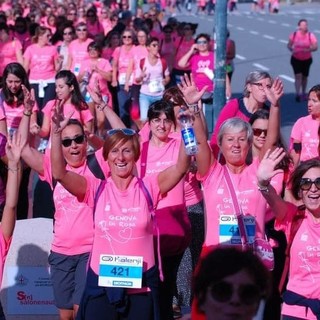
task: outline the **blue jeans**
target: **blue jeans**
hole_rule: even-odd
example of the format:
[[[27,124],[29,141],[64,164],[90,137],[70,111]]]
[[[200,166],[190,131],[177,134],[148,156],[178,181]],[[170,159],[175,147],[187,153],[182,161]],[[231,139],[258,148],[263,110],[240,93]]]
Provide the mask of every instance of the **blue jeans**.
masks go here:
[[[162,95],[156,96],[152,96],[141,93],[140,94],[139,98],[140,112],[140,119],[143,120],[147,120],[147,116],[148,110],[151,104],[162,99]]]
[[[117,94],[119,109],[119,115],[121,119],[124,123],[126,127],[131,127],[130,111],[132,95],[131,97],[131,87],[129,87],[129,91],[128,92],[124,90],[124,85],[119,85]]]

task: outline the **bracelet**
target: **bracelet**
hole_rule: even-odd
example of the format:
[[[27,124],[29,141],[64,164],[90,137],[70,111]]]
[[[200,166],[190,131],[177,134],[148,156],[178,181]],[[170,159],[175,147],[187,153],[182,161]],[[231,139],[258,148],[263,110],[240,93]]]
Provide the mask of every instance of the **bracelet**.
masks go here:
[[[198,103],[192,104],[190,104],[186,103],[189,109],[192,109],[190,110],[194,112],[192,113],[196,113],[200,111],[199,110]]]
[[[102,112],[107,106],[107,104],[104,103],[99,105],[99,108]]]
[[[11,171],[12,172],[17,172],[21,169],[19,168],[21,167],[13,168],[6,166],[7,170]]]
[[[262,185],[258,184],[258,190],[262,192],[267,192],[268,194],[269,190],[270,182],[269,180],[267,185]]]
[[[28,111],[23,111],[23,115],[30,117],[32,115],[32,111],[26,110]]]

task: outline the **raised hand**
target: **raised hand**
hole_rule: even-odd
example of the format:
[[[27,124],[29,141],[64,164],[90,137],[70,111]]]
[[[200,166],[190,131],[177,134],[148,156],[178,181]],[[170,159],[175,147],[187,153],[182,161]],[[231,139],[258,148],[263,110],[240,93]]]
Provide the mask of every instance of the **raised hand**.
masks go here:
[[[272,151],[269,149],[264,156],[260,163],[257,171],[257,175],[258,183],[262,185],[271,180],[271,178],[280,173],[284,170],[280,169],[275,169],[276,167],[284,157],[285,156],[285,152],[283,148],[277,148]]]
[[[94,88],[92,88],[89,86],[87,86],[87,89],[93,101],[96,105],[99,105],[103,103],[103,100],[99,84],[98,80],[97,79],[94,83]]]
[[[278,105],[280,98],[283,96],[284,92],[284,87],[282,81],[278,78],[276,78],[273,82],[273,83],[270,89],[266,88],[265,87],[265,91],[268,101],[273,105]]]
[[[14,134],[13,135],[8,137],[8,140],[6,146],[6,154],[9,162],[19,163],[17,162],[19,162],[22,150],[25,144],[26,143],[22,143],[21,134],[17,133],[19,132],[14,132]]]
[[[52,128],[54,133],[58,133],[62,131],[66,126],[69,120],[72,116],[74,112],[75,111],[70,112],[67,116],[64,116],[63,112],[63,108],[64,100],[58,100],[57,98],[56,103],[54,109],[54,113],[52,117]]]
[[[185,75],[181,78],[181,84],[178,84],[178,86],[183,95],[184,99],[185,99],[186,103],[190,105],[198,103],[198,102],[201,98],[205,92],[208,86],[205,86],[200,92],[197,88],[193,79],[192,75],[190,73],[190,78],[187,74],[183,74]]]
[[[24,108],[26,112],[30,112],[32,113],[33,108],[35,104],[35,96],[34,89],[30,89],[32,90],[30,91],[23,85],[21,85],[24,96]]]

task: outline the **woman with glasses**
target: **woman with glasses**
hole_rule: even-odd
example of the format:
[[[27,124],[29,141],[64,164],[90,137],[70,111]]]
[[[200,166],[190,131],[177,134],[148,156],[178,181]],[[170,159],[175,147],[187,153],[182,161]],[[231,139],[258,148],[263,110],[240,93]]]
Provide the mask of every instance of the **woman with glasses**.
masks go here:
[[[193,278],[193,287],[195,296],[197,300],[197,308],[205,315],[205,319],[210,320],[231,320],[252,320],[258,310],[260,302],[268,297],[271,287],[271,278],[268,271],[258,258],[252,252],[246,251],[242,251],[232,248],[225,248],[220,246],[203,258],[197,271]]]
[[[76,29],[76,39],[72,41],[71,42],[69,46],[69,52],[67,65],[67,69],[74,73],[77,77],[79,75],[81,64],[83,60],[88,58],[88,54],[87,49],[89,43],[93,41],[90,37],[89,39],[88,36],[87,26],[85,22],[81,22],[77,24]]]
[[[290,154],[293,160],[294,166],[297,167],[300,162],[319,156],[319,147],[320,139],[319,134],[320,112],[320,85],[315,85],[309,90],[308,95],[308,103],[307,103],[309,115],[299,118],[295,123],[292,128],[290,139]]]
[[[318,250],[319,242],[320,203],[320,162],[319,158],[310,159],[300,163],[291,175],[290,180],[292,194],[295,199],[302,202],[303,206],[297,207],[291,203],[285,201],[277,195],[274,189],[270,184],[270,180],[278,173],[277,166],[285,154],[282,149],[278,149],[275,153],[267,153],[261,162],[257,173],[258,183],[261,187],[261,192],[275,214],[276,218],[276,228],[285,232],[286,237],[288,244],[286,265],[288,273],[284,273],[284,281],[287,274],[288,280],[285,290],[282,295],[283,302],[281,314],[283,320],[296,319],[318,319],[320,314],[319,301],[320,288],[318,279],[320,279]]]
[[[268,108],[266,104],[268,98],[266,94],[266,90],[272,89],[273,80],[268,72],[257,70],[249,73],[246,78],[243,94],[243,98],[232,99],[224,106],[219,114],[211,139],[210,144],[215,156],[218,156],[219,151],[219,147],[217,143],[217,137],[221,124],[226,120],[233,117],[238,117],[248,122],[250,118],[254,112],[260,109],[266,109]],[[280,101],[275,101],[276,104]]]
[[[92,7],[88,9],[86,13],[86,23],[88,32],[88,36],[93,39],[102,39],[104,36],[104,30],[103,26],[99,20],[97,14],[96,9]]]
[[[191,70],[190,71],[190,66],[180,67],[179,64],[180,59],[189,51],[194,43],[195,43],[194,36],[198,25],[196,24],[186,23],[183,25],[181,37],[176,37],[174,49],[174,55],[175,55],[173,68],[172,73],[174,83],[176,84],[180,83],[180,77],[185,74],[190,74]],[[173,29],[173,37],[174,35],[174,27]],[[171,25],[168,23],[169,27]]]
[[[169,83],[170,79],[169,71],[165,61],[159,54],[159,39],[152,37],[147,41],[147,47],[148,53],[147,57],[140,60],[135,80],[141,84],[140,94],[139,98],[140,112],[140,121],[143,123],[139,125],[142,126],[147,119],[147,116],[149,107],[152,103],[161,99],[166,85]]]
[[[119,115],[121,119],[127,127],[131,127],[130,113],[129,113],[131,106],[131,98],[132,96],[131,89],[133,82],[133,73],[128,71],[133,70],[134,60],[134,37],[135,35],[133,29],[125,29],[122,34],[122,45],[114,50],[112,58],[112,69],[113,67],[112,81],[111,85],[117,89],[117,95],[119,107]]]
[[[54,217],[54,228],[53,239],[49,258],[55,303],[59,311],[60,320],[74,320],[78,309],[84,288],[89,254],[91,250],[93,239],[93,229],[92,208],[80,202],[64,188],[59,181],[53,178],[51,168],[51,160],[49,151],[43,154],[31,147],[28,140],[22,152],[22,159],[38,173],[41,180],[49,183],[53,196],[55,210]],[[87,137],[81,122],[76,119],[71,119],[65,124],[61,134],[62,139],[60,143],[63,155],[63,163],[67,168],[84,176],[96,176],[101,179],[109,171],[103,158],[102,151],[97,151],[94,156],[87,157]],[[25,109],[19,129],[24,139],[29,140],[28,128],[30,124],[30,116],[32,108],[32,97],[26,90],[25,95]],[[123,125],[114,114],[111,108],[101,101],[100,107],[112,126],[119,127]],[[57,103],[56,108],[63,108],[62,103]],[[63,117],[61,110],[59,115]]]
[[[62,37],[62,41],[58,41],[55,45],[60,56],[62,60],[62,65],[61,70],[65,70],[67,67],[69,52],[69,47],[70,43],[74,40],[75,36],[75,29],[71,24],[67,23],[65,23],[61,29]]]
[[[104,35],[106,35],[112,30],[111,19],[110,21],[111,13],[111,12],[109,8],[107,7],[102,7],[100,14],[99,20],[103,27],[104,31]]]
[[[65,168],[62,155],[61,142],[63,138],[61,131],[64,126],[64,121],[60,122],[56,116],[55,125],[52,134],[52,164],[53,176],[72,194],[80,201],[94,208],[94,239],[87,277],[86,289],[79,309],[79,319],[105,319],[106,315],[111,319],[137,319],[160,320],[157,299],[158,295],[157,290],[158,272],[155,255],[159,255],[159,247],[154,253],[154,246],[153,239],[155,230],[153,208],[157,206],[158,200],[176,185],[184,175],[188,167],[188,159],[182,146],[180,150],[177,163],[150,177],[138,178],[134,175],[135,166],[140,154],[140,144],[138,135],[131,129],[116,129],[109,131],[103,146],[103,155],[110,168],[110,174],[103,183],[96,179],[87,178],[77,174]]]
[[[61,68],[62,61],[59,57],[55,46],[50,45],[49,41],[51,36],[50,30],[41,26],[37,26],[33,40],[33,44],[28,47],[27,48],[23,56],[24,60],[23,64],[26,71],[29,75],[29,79],[32,89],[34,89],[36,99],[39,109],[41,110],[49,100],[53,99],[55,95],[55,75]],[[40,125],[42,124],[42,116],[40,116],[38,120]]]

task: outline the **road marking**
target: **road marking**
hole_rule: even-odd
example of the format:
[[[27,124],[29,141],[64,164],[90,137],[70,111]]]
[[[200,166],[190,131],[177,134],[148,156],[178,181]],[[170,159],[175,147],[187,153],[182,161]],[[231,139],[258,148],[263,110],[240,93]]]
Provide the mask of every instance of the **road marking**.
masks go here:
[[[250,31],[250,34],[257,35],[260,33],[256,31]]]
[[[312,32],[316,33],[320,33],[320,30],[317,30],[317,29]]]
[[[254,63],[253,66],[264,71],[268,71],[270,69],[260,64],[256,63]]]
[[[240,60],[246,60],[246,58],[240,55],[236,54],[236,58]]]
[[[242,27],[237,27],[237,30],[244,31],[242,30],[246,30]]]
[[[281,25],[285,27],[291,27],[291,25],[287,23],[282,23]]]
[[[267,39],[273,40],[276,39],[272,36],[267,35],[263,35],[263,37]]]
[[[279,75],[279,77],[284,79],[292,83],[296,82],[295,81],[293,78],[285,75]]]
[[[267,21],[271,24],[277,24],[277,22],[273,20],[272,20]]]
[[[259,18],[256,20],[260,21],[264,21],[264,18]]]
[[[282,43],[283,43],[287,44],[288,42],[288,40],[279,39],[278,41]]]

